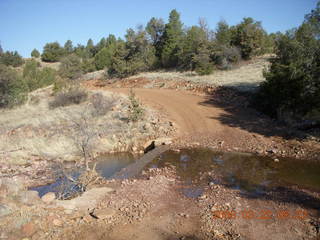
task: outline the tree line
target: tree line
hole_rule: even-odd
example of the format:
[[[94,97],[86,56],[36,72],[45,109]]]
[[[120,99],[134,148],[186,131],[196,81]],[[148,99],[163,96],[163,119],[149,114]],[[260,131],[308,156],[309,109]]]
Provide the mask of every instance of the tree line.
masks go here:
[[[205,19],[200,19],[198,25],[189,27],[185,27],[180,18],[180,14],[175,10],[171,10],[167,24],[160,18],[151,18],[145,27],[140,26],[135,29],[129,28],[127,31],[124,39],[118,38],[111,34],[107,37],[101,39],[96,45],[90,38],[86,45],[79,44],[75,47],[70,39],[62,46],[57,42],[47,43],[44,47],[41,55],[38,50],[34,49],[31,54],[32,57],[41,57],[42,61],[49,62],[55,62],[59,61],[65,64],[71,64],[73,69],[72,72],[77,69],[78,74],[99,70],[106,69],[109,77],[123,78],[137,73],[143,71],[159,69],[177,69],[183,71],[189,70],[195,71],[199,74],[210,74],[215,68],[228,69],[234,64],[243,59],[249,59],[257,55],[272,52],[275,34],[267,34],[260,23],[251,18],[244,18],[240,24],[234,26],[230,26],[224,21],[220,21],[215,30],[210,30]]]

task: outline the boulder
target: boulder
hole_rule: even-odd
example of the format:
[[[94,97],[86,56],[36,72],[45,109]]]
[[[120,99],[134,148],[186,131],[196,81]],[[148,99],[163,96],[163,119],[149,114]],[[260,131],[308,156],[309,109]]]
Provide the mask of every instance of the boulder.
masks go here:
[[[55,193],[51,192],[49,192],[47,193],[41,197],[41,200],[46,203],[50,203],[54,201],[56,198]]]
[[[93,216],[99,219],[105,219],[110,218],[116,214],[116,210],[109,208],[106,208],[102,209],[96,209],[90,214]]]

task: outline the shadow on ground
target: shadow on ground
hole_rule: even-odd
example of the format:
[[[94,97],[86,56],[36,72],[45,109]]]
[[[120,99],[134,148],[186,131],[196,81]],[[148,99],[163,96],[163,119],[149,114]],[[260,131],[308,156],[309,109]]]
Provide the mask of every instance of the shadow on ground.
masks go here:
[[[278,136],[282,137],[286,139],[303,138],[304,134],[293,129],[289,129],[285,126],[265,115],[257,111],[250,106],[249,100],[253,93],[245,92],[239,92],[234,89],[226,87],[220,87],[210,94],[208,94],[205,101],[199,103],[200,105],[207,106],[212,106],[222,108],[227,113],[221,115],[217,117],[212,117],[210,118],[215,119],[226,125],[239,128],[253,133],[257,133],[268,137],[273,136]],[[250,85],[245,87],[250,88]]]

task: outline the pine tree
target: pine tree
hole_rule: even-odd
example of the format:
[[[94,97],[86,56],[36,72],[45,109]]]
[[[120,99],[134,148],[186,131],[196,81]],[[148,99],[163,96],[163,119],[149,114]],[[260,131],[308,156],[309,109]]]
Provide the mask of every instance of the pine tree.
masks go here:
[[[229,26],[226,21],[222,20],[218,22],[216,31],[215,36],[215,38],[218,44],[228,46],[230,46],[231,40],[231,35],[232,33]]]
[[[163,19],[159,18],[159,19],[152,17],[154,18],[151,18],[149,22],[148,22],[146,27],[146,31],[149,35],[151,39],[152,44],[155,46],[159,43],[163,34],[165,27],[165,25]]]
[[[40,57],[40,53],[37,49],[33,49],[33,51],[31,53],[31,57],[35,58],[39,58]]]
[[[67,40],[65,44],[64,45],[64,49],[66,53],[67,54],[71,54],[72,53],[74,49],[73,50],[73,45],[71,40]]]
[[[232,29],[232,35],[231,44],[240,48],[242,56],[245,59],[249,59],[256,55],[260,54],[263,50],[262,48],[265,34],[266,34],[262,27],[260,22],[255,21],[251,18],[244,18],[243,21]]]
[[[200,46],[202,47],[207,44],[207,36],[205,31],[199,27],[197,26],[192,26],[187,32],[185,37],[182,42],[181,48],[179,51],[179,67],[180,67],[186,70],[194,70],[195,68],[195,64],[194,60],[195,56],[199,53]]]
[[[91,38],[87,41],[86,50],[87,52],[89,57],[93,57],[95,54],[95,47],[92,39]]]
[[[102,49],[95,55],[94,59],[94,63],[96,67],[97,70],[101,70],[105,68],[105,67],[109,67],[111,63],[111,59],[113,56],[115,49],[115,45],[113,46],[105,47]]]
[[[172,10],[169,17],[169,22],[170,23],[166,24],[163,36],[161,40],[161,61],[163,66],[166,67],[176,67],[178,64],[178,53],[181,47],[181,41],[183,37],[183,31],[182,27],[183,25],[180,20],[180,15],[176,10]]]

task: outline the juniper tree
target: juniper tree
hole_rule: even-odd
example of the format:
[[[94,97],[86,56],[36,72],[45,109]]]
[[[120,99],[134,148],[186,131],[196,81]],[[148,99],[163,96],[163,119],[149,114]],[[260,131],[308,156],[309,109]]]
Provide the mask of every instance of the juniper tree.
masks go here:
[[[43,52],[41,56],[42,60],[46,62],[56,62],[60,60],[60,59],[64,54],[64,50],[57,41],[52,43],[47,43],[44,47]]]

